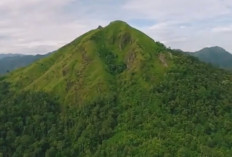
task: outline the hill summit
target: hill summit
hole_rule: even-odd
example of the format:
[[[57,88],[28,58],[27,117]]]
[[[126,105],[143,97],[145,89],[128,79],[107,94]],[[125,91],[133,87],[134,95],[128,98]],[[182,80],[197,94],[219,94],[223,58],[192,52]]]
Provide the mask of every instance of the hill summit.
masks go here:
[[[214,47],[212,47],[204,48],[192,54],[192,55],[197,57],[202,61],[209,63],[210,63],[219,67],[227,69],[232,69],[232,54],[231,54],[224,49],[220,47],[216,46]]]
[[[33,156],[37,157],[70,156],[94,156],[98,157],[119,156],[189,156],[232,156],[232,129],[231,117],[232,109],[232,74],[201,62],[194,57],[166,48],[163,44],[156,42],[140,31],[121,21],[115,21],[104,27],[99,27],[86,33],[47,57],[40,60],[27,67],[16,70],[0,78],[0,156]]]
[[[165,58],[165,48],[162,44],[154,42],[154,41],[143,33],[131,27],[127,23],[120,21],[114,21],[104,28],[96,29],[85,34],[74,40],[74,41],[58,50],[55,54],[30,66],[12,73],[9,77],[11,82],[15,84],[15,88],[22,88],[26,90],[42,90],[47,92],[51,92],[57,95],[66,103],[73,104],[81,102],[85,102],[99,98],[99,91],[105,98],[111,92],[116,92],[115,88],[119,82],[114,80],[131,81],[132,77],[141,84],[142,87],[149,86],[141,77],[157,77],[153,79],[158,81],[162,73],[168,66],[169,54]],[[151,70],[146,70],[147,75],[143,72],[146,68],[149,69],[149,67],[153,67],[151,73],[148,72]],[[160,63],[159,54],[160,52],[164,53],[160,57],[162,61]],[[149,65],[147,61],[150,61]]]

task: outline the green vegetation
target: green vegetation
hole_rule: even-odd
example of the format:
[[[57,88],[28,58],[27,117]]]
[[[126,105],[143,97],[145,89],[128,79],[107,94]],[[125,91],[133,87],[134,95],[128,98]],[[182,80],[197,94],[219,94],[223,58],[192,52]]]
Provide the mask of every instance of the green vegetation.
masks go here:
[[[94,156],[98,157],[111,156],[189,156],[213,156],[217,157],[232,156],[232,121],[232,96],[232,74],[201,62],[195,58],[166,48],[163,44],[154,41],[141,32],[120,21],[116,21],[104,28],[99,28],[83,35],[45,59],[36,62],[30,66],[20,69],[0,78],[0,156],[43,156],[50,157],[55,156],[59,157],[66,156]]]
[[[232,70],[232,54],[231,54],[222,48],[220,47],[211,47],[209,48],[205,48],[201,50],[194,53],[189,53],[192,55],[207,63],[210,63],[218,67],[229,70]]]

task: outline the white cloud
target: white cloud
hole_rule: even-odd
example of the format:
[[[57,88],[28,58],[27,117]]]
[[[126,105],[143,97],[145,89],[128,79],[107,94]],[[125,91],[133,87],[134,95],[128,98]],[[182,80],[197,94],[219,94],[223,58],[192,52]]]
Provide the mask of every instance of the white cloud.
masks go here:
[[[184,50],[194,51],[206,46],[213,45],[222,46],[232,52],[232,47],[229,42],[232,35],[232,5],[231,0],[148,0],[144,1],[138,0],[103,0],[95,1],[87,0],[83,1],[79,0],[0,0],[0,53],[45,53],[56,49],[71,41],[75,38],[89,30],[95,28],[100,24],[104,26],[111,21],[119,19],[129,21],[134,21],[132,25],[142,30],[156,40],[163,42],[173,48],[180,48]],[[142,25],[141,24],[142,21],[148,21]]]
[[[212,32],[217,33],[232,33],[232,25],[227,25],[229,26],[221,26],[213,28],[212,27]]]
[[[232,20],[232,5],[231,0],[176,0],[147,0],[146,2],[138,0],[128,0],[123,8],[134,13],[141,18],[153,19],[157,23],[152,26],[149,26],[143,29],[146,33],[153,37],[156,40],[164,41],[167,46],[171,46],[173,48],[179,48],[190,51],[194,51],[206,46],[213,45],[223,46],[228,49],[232,52],[232,47],[228,39],[228,35],[232,36],[232,26],[231,28]],[[219,34],[227,32],[227,35]],[[222,25],[224,26],[217,26]]]
[[[69,42],[86,31],[92,28],[91,23],[86,22],[84,18],[77,17],[74,21],[70,16],[64,9],[68,5],[74,1],[70,0],[19,0],[1,0],[0,5],[0,12],[3,16],[0,17],[0,51],[2,53],[46,53],[54,50],[60,47]],[[5,38],[1,38],[3,36]]]
[[[172,20],[177,21],[181,20],[182,21],[186,21],[199,20],[207,18],[214,18],[215,16],[219,16],[229,14],[231,13],[231,9],[228,8],[228,4],[229,0],[224,1],[218,0],[194,0],[196,1],[190,0],[154,0],[147,0],[146,2],[138,0],[130,0],[125,4],[124,8],[141,14],[141,16],[146,15],[145,17],[154,19],[160,21]]]

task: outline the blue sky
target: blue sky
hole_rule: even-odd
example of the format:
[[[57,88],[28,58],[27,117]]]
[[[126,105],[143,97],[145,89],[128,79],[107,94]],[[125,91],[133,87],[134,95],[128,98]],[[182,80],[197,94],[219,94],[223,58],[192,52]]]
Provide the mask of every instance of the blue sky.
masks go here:
[[[232,32],[232,4],[231,0],[146,0],[97,0],[37,0],[0,0],[0,53],[23,53],[27,54],[46,53],[55,50],[71,41],[80,35],[91,29],[95,29],[100,25],[104,26],[114,20],[122,20],[133,26],[141,30],[157,41],[163,42],[166,46],[177,49],[181,49],[187,51],[195,51],[204,47],[215,46],[221,46],[232,53],[232,46],[231,42]]]

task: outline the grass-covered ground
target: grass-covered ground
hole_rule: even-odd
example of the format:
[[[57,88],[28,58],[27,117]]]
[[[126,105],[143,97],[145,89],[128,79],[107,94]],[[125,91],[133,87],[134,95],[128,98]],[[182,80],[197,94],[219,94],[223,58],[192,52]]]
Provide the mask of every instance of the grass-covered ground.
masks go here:
[[[195,58],[168,49],[160,43],[154,41],[141,32],[120,21],[116,21],[105,27],[90,31],[59,50],[50,56],[27,67],[13,72],[1,79],[0,84],[0,153],[4,156],[107,156],[201,156],[230,156],[232,152],[232,134],[231,130],[232,108],[232,78],[231,74],[202,63]]]

